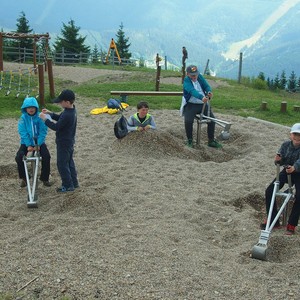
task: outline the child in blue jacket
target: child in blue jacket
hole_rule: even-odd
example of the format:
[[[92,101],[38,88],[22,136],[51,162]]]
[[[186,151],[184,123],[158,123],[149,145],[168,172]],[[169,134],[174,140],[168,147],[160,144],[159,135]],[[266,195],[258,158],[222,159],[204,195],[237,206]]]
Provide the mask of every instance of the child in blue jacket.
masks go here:
[[[44,123],[39,117],[39,106],[37,101],[34,97],[25,98],[21,107],[22,114],[18,122],[18,130],[20,137],[20,147],[16,155],[15,159],[17,163],[19,177],[21,180],[20,186],[23,187],[27,186],[23,157],[27,155],[28,152],[34,151],[35,143],[36,138],[38,148],[42,159],[41,166],[42,164],[40,179],[43,182],[44,186],[51,186],[51,183],[49,182],[50,168],[50,161],[51,157],[48,149],[45,143],[47,132],[47,128]]]

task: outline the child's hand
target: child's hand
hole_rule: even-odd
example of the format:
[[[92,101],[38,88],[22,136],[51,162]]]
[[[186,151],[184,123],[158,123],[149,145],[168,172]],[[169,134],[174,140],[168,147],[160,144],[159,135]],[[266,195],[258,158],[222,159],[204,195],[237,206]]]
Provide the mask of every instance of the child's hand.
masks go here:
[[[138,131],[140,132],[144,130],[144,128],[142,127],[138,127],[137,130]]]
[[[280,153],[277,153],[275,156],[274,160],[276,161],[274,162],[279,162],[281,160],[281,156]]]
[[[151,127],[150,125],[146,125],[144,128],[145,131],[147,131],[152,128]]]
[[[42,120],[46,120],[47,118],[46,114],[43,112],[42,111],[39,115],[39,116]]]
[[[285,167],[286,173],[290,174],[294,172],[295,170],[294,166],[291,166],[289,165]]]
[[[44,108],[43,110],[42,108],[42,113],[47,114],[53,113],[52,112]]]

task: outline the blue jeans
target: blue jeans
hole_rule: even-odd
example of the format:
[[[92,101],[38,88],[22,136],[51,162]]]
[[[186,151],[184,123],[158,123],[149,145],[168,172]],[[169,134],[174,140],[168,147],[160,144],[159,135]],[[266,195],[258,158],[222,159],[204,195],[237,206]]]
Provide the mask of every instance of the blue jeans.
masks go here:
[[[61,176],[62,184],[65,188],[73,188],[77,186],[78,186],[77,173],[75,165],[73,158],[74,148],[72,144],[71,146],[65,145],[61,145],[57,144],[57,166],[60,176]]]

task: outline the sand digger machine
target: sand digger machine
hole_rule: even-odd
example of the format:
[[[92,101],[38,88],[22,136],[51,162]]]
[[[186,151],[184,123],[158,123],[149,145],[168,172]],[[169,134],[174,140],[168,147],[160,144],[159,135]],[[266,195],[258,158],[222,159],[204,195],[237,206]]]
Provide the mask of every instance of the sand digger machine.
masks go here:
[[[287,222],[288,206],[289,201],[293,199],[294,195],[293,190],[291,179],[291,174],[287,174],[288,182],[288,188],[286,191],[282,192],[279,191],[279,180],[280,166],[277,162],[276,167],[277,173],[275,182],[274,183],[274,187],[270,206],[265,229],[261,231],[258,243],[252,248],[251,257],[256,259],[265,260],[267,259],[267,254],[268,246],[267,244],[270,238],[271,232],[281,215],[282,215],[282,225],[286,225]],[[272,223],[271,222],[272,213],[275,202],[278,196],[282,198],[282,203]]]
[[[197,133],[196,144],[199,145],[200,143],[202,124],[206,124],[210,122],[214,122],[218,125],[224,128],[218,137],[221,140],[228,140],[230,136],[230,135],[229,131],[232,124],[229,122],[225,121],[215,118],[210,117],[210,104],[209,102],[211,98],[209,96],[209,100],[208,102],[203,104],[202,111],[200,115],[196,115],[195,118],[197,121]],[[204,116],[204,111],[207,104],[208,108],[208,114]]]
[[[28,194],[27,201],[27,207],[30,208],[36,208],[38,207],[37,203],[38,197],[37,193],[38,181],[37,179],[40,162],[42,158],[40,155],[39,148],[38,150],[37,140],[35,139],[35,148],[33,152],[29,152],[27,155],[23,157],[23,161],[25,169],[25,173],[26,177]],[[29,174],[29,169],[31,165],[31,174]]]

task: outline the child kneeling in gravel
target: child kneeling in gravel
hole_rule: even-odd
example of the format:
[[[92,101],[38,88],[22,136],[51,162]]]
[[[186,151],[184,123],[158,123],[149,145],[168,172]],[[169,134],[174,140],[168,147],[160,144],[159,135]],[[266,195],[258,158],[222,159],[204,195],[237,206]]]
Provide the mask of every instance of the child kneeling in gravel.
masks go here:
[[[137,113],[129,117],[127,127],[129,132],[136,131],[146,131],[150,129],[156,129],[156,125],[154,121],[154,119],[152,115],[148,113],[149,109],[149,106],[147,102],[143,101],[142,101],[137,104]]]
[[[283,187],[285,183],[288,183],[287,175],[291,173],[291,180],[295,187],[296,192],[295,199],[288,221],[286,234],[291,235],[295,233],[295,229],[298,224],[300,213],[300,123],[296,123],[291,127],[290,134],[290,140],[283,142],[276,155],[275,156],[275,163],[286,166],[279,174],[279,190]],[[266,189],[265,194],[266,210],[268,214],[272,198],[274,187],[274,183],[276,179],[274,179]],[[278,212],[276,202],[275,200],[270,223],[272,223]],[[280,227],[279,220],[273,228]],[[261,224],[261,229],[265,229],[266,223]]]

